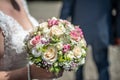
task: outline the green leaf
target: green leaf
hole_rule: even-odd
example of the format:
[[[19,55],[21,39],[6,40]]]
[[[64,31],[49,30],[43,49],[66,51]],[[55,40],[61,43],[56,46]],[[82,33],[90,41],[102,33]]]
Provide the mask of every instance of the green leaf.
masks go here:
[[[57,74],[58,76],[59,71],[60,73],[60,69],[61,68],[57,67],[55,68],[54,68],[56,76]]]
[[[58,65],[58,62],[56,62],[52,65],[55,67],[59,66]]]
[[[51,43],[54,43],[52,44],[59,42],[60,42],[60,40],[57,36],[53,36],[52,38],[51,36]]]
[[[54,72],[54,67],[53,66],[49,68],[50,73],[51,72]]]
[[[82,56],[80,57],[85,58],[86,56],[86,54],[82,54]]]

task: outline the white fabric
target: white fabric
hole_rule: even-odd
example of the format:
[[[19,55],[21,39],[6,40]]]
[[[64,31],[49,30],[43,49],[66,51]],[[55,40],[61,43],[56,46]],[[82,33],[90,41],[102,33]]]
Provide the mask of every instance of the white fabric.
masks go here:
[[[1,11],[0,12],[0,27],[2,30],[5,37],[4,40],[5,41],[4,46],[5,51],[4,56],[0,61],[0,70],[10,70],[19,68],[26,65],[27,63],[27,53],[25,53],[24,43],[24,39],[26,36],[27,34],[28,36],[29,31],[25,31],[19,23],[13,18],[7,15]],[[28,17],[33,25],[36,26],[38,25],[38,23],[29,13],[27,8],[26,1],[24,0],[22,0],[24,5],[24,7],[28,15]]]

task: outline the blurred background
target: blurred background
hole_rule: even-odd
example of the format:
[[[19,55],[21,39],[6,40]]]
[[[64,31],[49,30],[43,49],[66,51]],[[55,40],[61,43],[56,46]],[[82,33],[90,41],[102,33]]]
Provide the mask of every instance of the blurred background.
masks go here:
[[[59,16],[62,4],[62,0],[27,0],[28,2],[28,7],[32,16],[36,18],[39,22],[46,20],[49,18],[54,17],[52,16],[57,17],[59,18]],[[110,65],[109,69],[111,78],[111,80],[120,80],[120,57],[119,59],[120,55],[120,46],[118,46],[110,45],[109,48],[109,61]],[[84,69],[84,74],[85,80],[98,80],[98,76],[95,64],[94,64],[91,53],[91,48],[89,45],[88,52],[86,62]],[[58,79],[59,80],[75,80],[74,72],[66,72],[62,75],[64,76]]]
[[[45,20],[54,16],[57,17],[59,17],[59,14],[62,2],[60,1],[62,0],[28,0],[28,4],[30,12],[32,15],[33,16],[38,20]]]

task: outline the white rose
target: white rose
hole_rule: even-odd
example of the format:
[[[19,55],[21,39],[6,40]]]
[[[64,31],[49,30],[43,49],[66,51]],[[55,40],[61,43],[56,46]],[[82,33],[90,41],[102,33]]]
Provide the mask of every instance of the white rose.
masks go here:
[[[78,58],[80,58],[82,54],[81,49],[79,46],[75,46],[73,50],[74,56]]]
[[[56,50],[54,47],[50,47],[47,49],[48,50],[44,52],[43,55],[43,59],[50,64],[54,63],[57,59],[57,55]]]
[[[60,50],[63,48],[63,44],[64,43],[60,42],[56,44],[57,49]]]
[[[39,57],[41,54],[41,52],[38,52],[36,48],[34,48],[36,47],[32,48],[32,53],[34,56],[35,57]]]
[[[47,27],[43,29],[43,33],[49,33],[50,31]]]
[[[42,29],[48,27],[48,23],[46,22],[42,22],[44,23],[39,24],[39,28]]]
[[[81,50],[82,54],[86,54],[86,50],[82,48]]]
[[[86,47],[87,44],[84,38],[82,38],[79,43],[81,44],[79,45]]]
[[[67,57],[70,57],[68,58],[73,59],[75,57],[73,52],[71,50],[69,53],[68,51]]]
[[[64,33],[64,29],[56,25],[55,25],[53,26],[52,26],[50,30],[50,34],[51,36],[55,35],[59,37],[60,36]]]
[[[74,30],[75,29],[73,25],[72,24],[68,24],[70,31]]]
[[[82,59],[80,64],[84,64],[85,62],[85,58]]]
[[[48,33],[49,31],[48,27],[48,23],[46,22],[42,22],[44,23],[39,24],[39,29],[42,29],[43,34],[44,33]]]
[[[65,61],[63,68],[66,70],[64,71],[69,71],[69,70],[71,67],[70,63],[66,62]]]
[[[58,28],[59,26],[59,30],[60,29],[64,32],[66,32],[66,29],[63,24],[59,23]]]

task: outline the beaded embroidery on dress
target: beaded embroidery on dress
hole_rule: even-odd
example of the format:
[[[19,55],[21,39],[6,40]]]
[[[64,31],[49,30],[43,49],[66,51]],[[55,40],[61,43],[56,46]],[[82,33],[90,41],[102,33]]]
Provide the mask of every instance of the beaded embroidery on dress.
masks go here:
[[[4,38],[4,55],[2,59],[0,59],[0,70],[10,70],[19,68],[26,65],[27,63],[27,53],[25,53],[24,44],[24,40],[27,35],[28,35],[29,31],[25,31],[19,23],[13,18],[5,14],[1,11],[0,12],[0,28],[1,28],[3,33],[5,37]],[[38,24],[38,22],[29,14],[28,9],[26,3],[26,1],[24,0],[22,0],[24,5],[24,7],[27,13],[28,17],[33,25],[33,26],[37,26]]]

